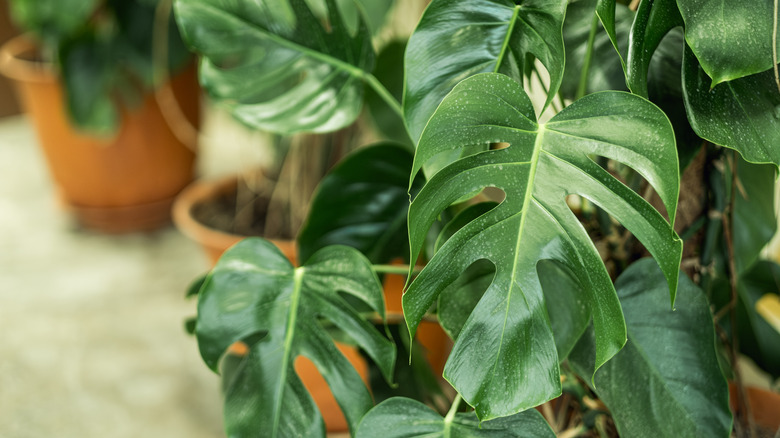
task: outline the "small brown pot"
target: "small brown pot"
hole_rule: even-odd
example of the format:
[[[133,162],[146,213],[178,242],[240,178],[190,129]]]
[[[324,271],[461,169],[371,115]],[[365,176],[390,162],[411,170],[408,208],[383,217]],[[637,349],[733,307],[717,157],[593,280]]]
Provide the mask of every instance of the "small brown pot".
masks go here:
[[[192,180],[195,154],[188,146],[181,143],[169,127],[152,94],[148,95],[138,107],[122,110],[120,129],[113,138],[99,138],[78,131],[70,124],[65,108],[62,88],[57,76],[49,65],[28,60],[35,51],[35,45],[23,36],[11,40],[0,49],[0,71],[16,82],[18,92],[38,135],[53,180],[58,187],[63,203],[72,209],[80,223],[86,227],[106,232],[128,232],[155,229],[170,222],[170,208],[176,194]],[[197,127],[199,120],[199,90],[194,68],[172,79],[171,85],[187,118]]]

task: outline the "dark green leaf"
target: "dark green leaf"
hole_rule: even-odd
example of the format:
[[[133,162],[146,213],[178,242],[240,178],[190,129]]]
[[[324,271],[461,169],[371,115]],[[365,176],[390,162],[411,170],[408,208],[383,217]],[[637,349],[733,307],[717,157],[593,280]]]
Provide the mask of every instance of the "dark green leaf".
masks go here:
[[[134,80],[140,81],[149,89],[153,88],[154,68],[153,55],[155,17],[158,1],[145,1],[111,0],[107,2],[113,11],[116,21],[118,32],[115,37],[122,46],[121,58],[125,68],[130,70]],[[191,54],[184,45],[172,14],[168,19],[166,40],[167,44],[168,71],[172,74],[177,72],[191,60]]]
[[[750,164],[740,159],[737,165],[738,183],[735,194],[732,231],[733,235],[734,257],[737,272],[741,274],[753,265],[760,253],[775,233],[777,226],[777,219],[775,215],[775,195],[774,184],[776,180],[776,171],[775,166]]]
[[[550,90],[545,107],[552,100],[561,84],[564,66],[564,50],[562,30],[566,0],[526,0],[518,4],[511,0],[432,0],[409,41],[405,59],[406,85],[404,100],[404,115],[412,140],[417,142],[427,122],[442,100],[458,82],[477,73],[501,72],[521,81],[524,71],[531,67],[533,58],[538,59],[550,73],[551,81]]]
[[[448,360],[444,374],[483,420],[508,415],[541,403],[559,394],[558,359],[536,267],[538,260],[551,259],[561,262],[579,279],[583,295],[595,321],[598,340],[597,368],[619,351],[626,339],[621,310],[611,281],[595,247],[565,201],[568,194],[580,194],[602,207],[634,233],[657,259],[667,277],[671,297],[674,301],[682,243],[658,211],[593,161],[593,156],[604,156],[631,166],[655,187],[671,217],[675,215],[679,184],[678,164],[672,128],[662,112],[642,98],[621,91],[591,94],[567,107],[546,124],[537,124],[530,101],[518,83],[501,74],[482,74],[462,81],[444,100],[428,124],[418,146],[412,176],[429,158],[479,144],[508,143],[510,147],[473,154],[450,164],[429,180],[411,205],[409,214],[411,253],[414,260],[423,245],[428,228],[443,209],[464,196],[492,186],[505,191],[506,199],[497,207],[461,228],[442,246],[410,286],[403,299],[404,311],[411,333],[441,292],[477,259],[489,259],[496,267],[495,278],[466,322]]]
[[[81,30],[85,25],[99,3],[99,0],[11,0],[8,4],[13,19],[19,27],[36,35],[46,46],[44,50],[46,55],[52,55],[57,51],[60,41]]]
[[[737,287],[737,299],[736,316],[738,343],[741,352],[751,358],[762,369],[776,378],[780,375],[780,335],[757,311],[755,307],[759,299],[766,294],[780,294],[780,266],[773,262],[767,261],[758,261],[740,276]],[[720,311],[731,302],[731,292],[729,280],[722,272],[713,282],[711,289],[713,304],[716,311]],[[726,317],[720,320],[725,330],[731,333],[730,318]]]
[[[703,292],[686,277],[681,274],[675,309],[670,308],[666,293],[666,282],[663,274],[651,259],[643,259],[631,265],[618,279],[615,284],[623,309],[628,329],[628,341],[623,350],[596,372],[594,381],[596,393],[610,410],[621,436],[640,437],[728,437],[731,431],[731,416],[727,383],[719,367],[715,345],[716,339],[708,304]],[[576,371],[587,380],[591,374],[594,349],[593,331],[589,330],[575,348],[569,358]]]
[[[261,239],[252,238],[244,240],[226,252],[209,275],[200,293],[198,309],[197,334],[201,355],[212,370],[231,344],[240,340],[250,346],[246,362],[233,378],[226,393],[225,408],[226,428],[230,436],[244,437],[267,436],[272,437],[325,435],[321,417],[293,368],[294,359],[301,354],[314,363],[325,378],[351,427],[355,427],[362,416],[373,404],[369,393],[357,372],[339,351],[318,320],[327,319],[366,352],[380,367],[386,378],[390,378],[395,357],[395,348],[341,296],[345,294],[360,301],[384,317],[384,306],[381,287],[367,260],[356,250],[342,246],[332,246],[317,252],[301,267],[295,268],[273,244]]]
[[[736,150],[748,161],[756,163],[773,163],[780,166],[780,95],[772,73],[770,71],[719,84],[711,90],[709,78],[689,49],[685,49],[683,64],[683,83],[686,108],[691,125],[698,135],[710,142]]]
[[[409,203],[407,191],[408,179],[413,159],[411,152],[400,145],[385,143],[360,149],[346,158],[322,180],[312,201],[308,218],[299,235],[298,242],[300,260],[305,260],[319,249],[332,244],[340,244],[353,247],[361,251],[374,263],[383,263],[408,254],[406,219]]]
[[[626,77],[628,86],[631,91],[644,97],[648,97],[647,84],[648,67],[656,49],[666,34],[672,29],[683,24],[681,17],[674,0],[658,0],[654,1],[644,1],[640,3],[631,29],[628,52]]]
[[[708,76],[713,80],[707,83],[708,89],[720,83],[763,72],[773,67],[773,15],[778,13],[773,8],[773,0],[736,1],[723,0],[676,0],[685,23],[685,34],[686,40]]]
[[[461,413],[444,418],[427,406],[414,400],[399,398],[392,398],[376,406],[362,420],[357,432],[356,438],[372,438],[380,436],[384,438],[447,438],[451,437],[466,438],[555,438],[554,433],[538,411],[530,410],[512,416],[484,422],[480,422],[473,413]]]
[[[622,68],[625,70],[624,56],[626,53],[627,48],[622,46],[621,42],[627,40],[625,31],[626,29],[622,25],[625,19],[620,16],[626,15],[629,10],[625,5],[616,5],[616,0],[597,0],[596,12],[615,50],[617,51]]]
[[[404,55],[406,47],[406,41],[394,41],[387,44],[380,52],[377,58],[374,75],[387,90],[400,102],[403,95],[403,81]],[[381,134],[392,141],[411,146],[412,142],[406,130],[403,119],[372,89],[368,88],[366,92],[366,104],[370,112],[371,117]]]
[[[88,32],[69,40],[60,47],[59,56],[68,112],[72,122],[78,128],[95,135],[104,136],[112,135],[118,127],[120,120],[118,109],[112,99],[112,93],[117,73],[113,42],[104,40],[94,33]]]
[[[262,0],[254,2],[239,2],[227,0],[177,0],[175,4],[177,21],[187,42],[202,56],[200,75],[201,82],[212,95],[232,108],[233,114],[244,122],[257,128],[285,134],[303,131],[322,132],[334,131],[352,123],[361,111],[363,94],[363,79],[373,70],[374,56],[369,32],[361,16],[355,33],[351,34],[332,0],[326,0],[328,28],[314,15],[304,0]]]
[[[585,90],[586,94],[606,90],[626,90],[624,69],[622,65],[622,57],[616,51],[616,47],[620,47],[620,53],[625,53],[627,49],[627,42],[631,21],[633,15],[626,6],[620,5],[616,9],[613,1],[610,24],[618,39],[614,41],[610,40],[610,36],[599,29],[595,36],[591,61],[588,71],[587,85]],[[561,94],[564,98],[571,99],[575,98],[579,84],[587,51],[587,44],[596,5],[596,0],[584,0],[570,3],[567,9],[563,30],[566,53],[566,62],[564,75],[560,90]],[[601,12],[603,0],[598,4]]]
[[[780,266],[773,262],[761,261],[756,264],[741,277],[738,286],[739,301],[737,319],[740,349],[750,357],[754,359],[759,366],[776,377],[780,375],[780,335],[756,310],[756,304],[761,297],[769,293],[780,294]]]

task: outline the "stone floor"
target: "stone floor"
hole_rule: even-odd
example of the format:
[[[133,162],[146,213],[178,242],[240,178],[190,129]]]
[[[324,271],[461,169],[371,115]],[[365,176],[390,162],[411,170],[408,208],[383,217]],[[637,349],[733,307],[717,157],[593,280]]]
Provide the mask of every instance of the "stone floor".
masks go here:
[[[207,268],[207,261],[198,248],[172,227],[148,234],[108,236],[79,229],[58,206],[39,150],[29,124],[20,116],[0,120],[0,437],[23,438],[57,437],[62,438],[123,437],[212,438],[223,436],[218,379],[201,363],[194,340],[185,333],[182,321],[195,313],[195,303],[183,298],[188,283]]]

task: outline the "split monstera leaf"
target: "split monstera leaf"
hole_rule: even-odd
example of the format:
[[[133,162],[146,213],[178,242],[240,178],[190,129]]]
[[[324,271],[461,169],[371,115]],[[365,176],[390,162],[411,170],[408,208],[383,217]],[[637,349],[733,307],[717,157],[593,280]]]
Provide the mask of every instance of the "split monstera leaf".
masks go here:
[[[505,192],[506,200],[453,233],[411,284],[403,299],[404,312],[411,334],[441,292],[472,264],[485,258],[495,265],[495,276],[460,332],[443,374],[483,420],[511,415],[560,395],[559,361],[536,268],[539,260],[552,259],[568,267],[577,277],[591,313],[596,334],[596,370],[618,352],[626,342],[626,328],[617,294],[595,246],[566,203],[567,195],[578,194],[599,205],[635,234],[653,255],[666,277],[673,304],[676,291],[683,244],[668,221],[653,207],[594,161],[600,155],[633,167],[655,188],[673,219],[680,185],[673,129],[662,111],[642,98],[623,92],[601,92],[577,100],[544,125],[537,122],[531,102],[520,85],[505,75],[487,73],[461,81],[443,101],[424,130],[416,153],[412,176],[432,157],[454,151],[467,151],[475,145],[509,143],[507,148],[479,152],[456,160],[431,177],[409,207],[409,225],[412,260],[417,259],[429,227],[445,207],[487,187],[497,187]]]

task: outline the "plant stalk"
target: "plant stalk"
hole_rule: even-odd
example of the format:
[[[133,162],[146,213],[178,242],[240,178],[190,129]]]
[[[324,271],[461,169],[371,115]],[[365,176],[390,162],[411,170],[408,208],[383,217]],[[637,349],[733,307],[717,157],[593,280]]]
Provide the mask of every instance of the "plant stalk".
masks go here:
[[[373,74],[366,73],[361,76],[368,84],[388,105],[403,121],[403,110],[400,103],[395,98],[381,83]]]
[[[778,54],[777,50],[778,36],[778,0],[774,0],[773,13],[773,38],[772,42],[773,58],[773,67],[775,78],[776,84],[778,88],[778,91],[780,91],[780,72],[778,69]]]
[[[588,76],[592,61],[595,37],[598,27],[598,16],[594,13],[591,23],[591,26],[586,48],[586,52],[579,83],[577,91],[575,96],[575,100],[583,97],[586,93]]]
[[[443,436],[446,438],[450,437],[450,429],[460,404],[462,397],[458,394],[457,394],[444,420],[445,425],[444,432]]]
[[[409,265],[394,265],[379,264],[371,266],[375,273],[391,274],[402,275],[406,276],[409,272]],[[413,275],[418,273],[423,269],[420,267],[414,267],[416,268],[412,271]]]
[[[737,162],[736,150],[731,157],[731,184],[728,204],[723,219],[723,225],[728,255],[728,266],[730,273],[729,277],[731,293],[730,307],[729,312],[731,331],[731,340],[729,348],[729,352],[734,378],[738,391],[738,407],[742,415],[742,419],[747,424],[750,438],[756,438],[755,426],[750,419],[750,407],[742,381],[738,361],[738,344],[736,314],[736,305],[738,298],[738,277],[734,257],[735,253],[733,244],[732,223],[737,183]]]

